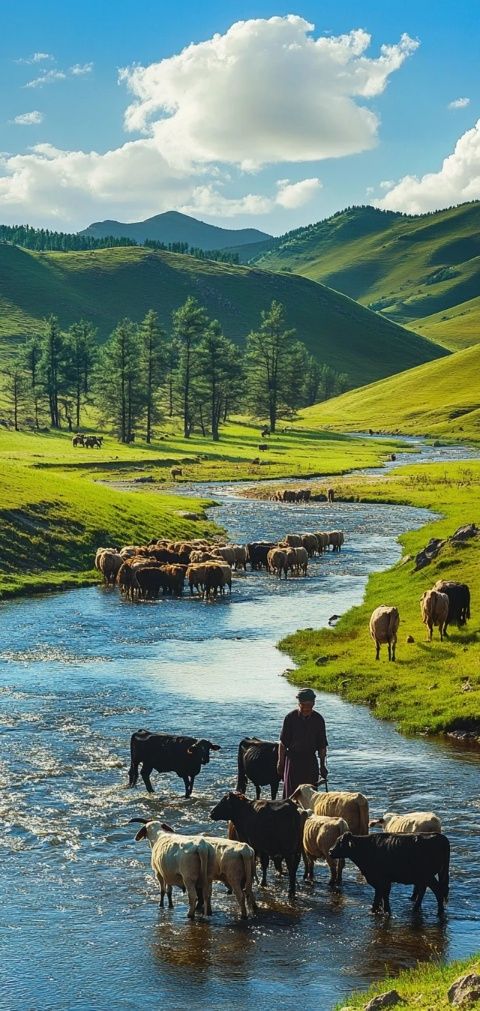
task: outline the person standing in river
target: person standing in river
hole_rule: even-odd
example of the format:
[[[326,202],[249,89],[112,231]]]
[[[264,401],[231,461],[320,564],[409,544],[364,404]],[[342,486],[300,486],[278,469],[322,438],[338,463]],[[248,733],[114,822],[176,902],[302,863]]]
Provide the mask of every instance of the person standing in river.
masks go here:
[[[300,784],[310,784],[316,788],[319,781],[319,775],[326,781],[328,772],[325,762],[328,743],[324,718],[314,710],[316,696],[312,689],[306,688],[298,691],[297,696],[298,706],[285,717],[280,735],[277,771],[284,784],[283,797],[288,798]]]

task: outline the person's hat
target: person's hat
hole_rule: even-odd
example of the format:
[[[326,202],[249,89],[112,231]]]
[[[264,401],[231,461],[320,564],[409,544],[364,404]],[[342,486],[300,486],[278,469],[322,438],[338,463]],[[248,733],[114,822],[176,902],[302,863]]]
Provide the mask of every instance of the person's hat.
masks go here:
[[[314,703],[316,698],[315,692],[309,688],[299,689],[296,696],[297,700],[301,703]]]

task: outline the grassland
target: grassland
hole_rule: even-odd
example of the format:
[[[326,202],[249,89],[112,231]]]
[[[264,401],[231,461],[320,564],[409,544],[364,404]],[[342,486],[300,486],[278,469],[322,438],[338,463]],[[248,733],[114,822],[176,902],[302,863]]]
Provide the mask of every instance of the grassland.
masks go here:
[[[480,343],[446,358],[415,368],[317,405],[304,411],[302,423],[309,428],[332,428],[344,431],[363,431],[371,428],[375,431],[412,433],[452,439],[480,441]]]
[[[398,976],[388,978],[376,983],[365,992],[360,992],[349,996],[336,1006],[335,1011],[340,1011],[344,1007],[351,1009],[364,1008],[368,1001],[389,990],[395,989],[405,1002],[408,1008],[414,1008],[418,1011],[446,1011],[452,1007],[448,1000],[447,993],[453,982],[460,977],[470,972],[480,973],[480,964],[478,956],[466,960],[445,964],[431,963],[420,965],[414,969],[401,972]]]
[[[446,352],[431,342],[371,312],[345,296],[302,277],[196,259],[192,257],[138,247],[120,247],[88,252],[40,253],[0,243],[0,273],[2,277],[0,300],[0,355],[5,356],[18,341],[41,326],[43,318],[53,311],[64,328],[82,316],[94,322],[101,341],[106,338],[120,318],[127,316],[140,321],[150,307],[156,310],[163,325],[170,327],[171,312],[193,294],[213,318],[219,319],[227,335],[241,345],[250,331],[258,325],[261,311],[275,298],[285,305],[288,324],[320,360],[349,375],[352,384],[359,385],[439,357]]]
[[[452,350],[458,350],[478,340],[480,325],[479,279],[480,275],[480,202],[475,202],[425,215],[411,216],[379,211],[372,207],[351,208],[326,220],[286,235],[268,252],[257,259],[258,264],[272,270],[289,270],[325,284],[352,297]]]
[[[92,562],[96,546],[142,541],[156,535],[178,537],[213,529],[209,521],[189,522],[179,512],[203,510],[203,503],[176,496],[169,474],[172,463],[182,465],[182,481],[254,479],[292,474],[335,473],[380,462],[389,448],[382,444],[352,440],[345,436],[324,436],[320,433],[289,433],[273,438],[260,467],[250,461],[258,454],[258,428],[238,423],[227,427],[221,443],[192,438],[189,445],[173,432],[168,439],[151,445],[122,446],[107,437],[101,451],[74,449],[67,433],[0,432],[0,597],[93,581]],[[136,493],[115,490],[104,484],[145,477],[153,478],[154,484],[139,484]]]
[[[443,515],[419,530],[400,537],[404,552],[402,560],[388,571],[370,575],[363,604],[346,612],[334,629],[301,630],[282,641],[281,646],[300,666],[291,676],[293,681],[340,694],[352,702],[369,704],[377,717],[394,721],[406,733],[435,733],[472,729],[480,734],[480,619],[477,603],[480,597],[480,536],[467,541],[464,547],[446,546],[429,566],[414,573],[414,556],[433,537],[446,538],[464,523],[480,522],[480,460],[463,464],[411,466],[389,474],[383,479],[357,476],[336,481],[337,495],[364,501],[405,503],[428,508]],[[449,638],[440,643],[437,629],[433,642],[427,642],[419,607],[420,595],[440,578],[449,578],[468,583],[473,601],[472,618],[464,629],[450,628]],[[388,663],[384,654],[379,662],[375,662],[375,650],[368,631],[369,617],[374,608],[383,603],[399,607],[401,620],[396,663]],[[406,644],[410,634],[415,642]]]

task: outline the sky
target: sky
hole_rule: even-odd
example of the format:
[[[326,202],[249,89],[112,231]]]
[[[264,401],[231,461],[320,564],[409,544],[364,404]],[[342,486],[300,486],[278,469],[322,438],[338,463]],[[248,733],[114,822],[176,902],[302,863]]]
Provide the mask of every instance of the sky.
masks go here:
[[[104,218],[132,222],[166,210],[178,210],[226,228],[255,227],[276,235],[323,218],[349,205],[368,203],[413,214],[480,197],[479,9],[476,0],[415,0],[257,2],[164,0],[41,0],[0,0],[0,223],[23,223],[73,232]]]

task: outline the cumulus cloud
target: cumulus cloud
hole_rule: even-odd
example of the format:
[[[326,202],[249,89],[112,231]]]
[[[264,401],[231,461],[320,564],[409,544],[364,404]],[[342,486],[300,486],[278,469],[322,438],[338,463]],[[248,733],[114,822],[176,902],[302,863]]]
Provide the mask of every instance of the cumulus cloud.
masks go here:
[[[61,150],[45,143],[20,154],[0,156],[0,203],[2,219],[75,227],[95,217],[119,217],[130,220],[174,207],[214,217],[263,214],[279,208],[289,211],[303,206],[318,193],[322,182],[315,176],[296,181],[280,178],[271,193],[247,192],[241,172],[267,165],[339,157],[371,148],[377,141],[379,115],[367,106],[369,101],[383,92],[391,76],[419,44],[404,34],[396,44],[382,46],[375,56],[366,55],[372,40],[363,29],[343,35],[313,38],[313,26],[299,16],[291,16],[236,22],[226,33],[186,48],[179,54],[146,67],[127,68],[119,74],[132,96],[125,117],[126,127],[143,135],[108,152]],[[44,67],[25,87],[40,88],[48,84],[89,74],[94,64],[84,62],[63,70]],[[241,195],[224,195],[227,181],[231,192],[236,181]]]
[[[38,77],[31,80],[24,85],[25,88],[37,88],[42,87],[47,84],[55,83],[66,78],[65,72],[53,69],[48,71],[43,71]]]
[[[220,191],[217,184],[209,183],[195,187],[188,203],[181,207],[182,213],[201,214],[209,216],[234,217],[238,215],[256,215],[269,213],[276,207],[281,207],[287,209],[295,209],[307,203],[318,192],[322,185],[318,178],[310,178],[292,184],[287,180],[278,180],[277,185],[277,192],[271,196],[250,193],[237,198],[225,197]]]
[[[372,37],[360,28],[344,35],[312,38],[313,25],[297,15],[236,22],[224,35],[217,35],[205,42],[190,45],[177,55],[146,67],[123,68],[120,74],[134,98],[125,115],[126,129],[144,132],[154,137],[170,163],[220,162],[240,165],[243,169],[255,169],[267,163],[319,160],[364,151],[376,143],[379,119],[363,102],[382,93],[391,75],[419,45],[406,34],[394,45],[382,45],[378,57],[366,56]]]
[[[442,166],[437,172],[431,172],[419,177],[411,175],[405,176],[390,189],[382,199],[375,202],[378,207],[412,213],[421,213],[480,198],[480,118],[474,127],[463,134],[457,142],[454,151],[444,159]]]
[[[17,115],[12,122],[18,125],[37,125],[42,123],[44,118],[43,113],[37,110],[33,110],[33,111],[22,114]]]
[[[84,64],[76,64],[70,67],[69,71],[72,76],[83,76],[91,73],[94,65],[92,61]]]
[[[448,108],[453,110],[465,108],[470,104],[470,98],[466,97],[460,97],[448,103]]]

